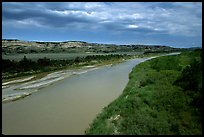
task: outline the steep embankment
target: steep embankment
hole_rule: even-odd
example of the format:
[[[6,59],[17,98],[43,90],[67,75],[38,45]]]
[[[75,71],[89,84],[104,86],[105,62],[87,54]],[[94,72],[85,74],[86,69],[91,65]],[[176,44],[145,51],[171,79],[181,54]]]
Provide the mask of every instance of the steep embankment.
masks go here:
[[[188,52],[173,56],[166,56],[153,59],[140,64],[132,70],[129,76],[130,79],[121,96],[106,107],[104,109],[97,117],[86,131],[85,134],[135,134],[139,135],[150,134],[202,134],[201,114],[202,84],[202,51],[195,51],[193,52]]]

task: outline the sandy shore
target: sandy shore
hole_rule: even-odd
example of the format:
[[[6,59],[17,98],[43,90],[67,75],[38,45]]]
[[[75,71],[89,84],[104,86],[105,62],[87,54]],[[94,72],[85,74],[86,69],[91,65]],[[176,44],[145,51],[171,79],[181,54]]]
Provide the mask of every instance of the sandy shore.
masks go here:
[[[7,102],[14,101],[25,97],[31,95],[31,93],[23,92],[24,93],[20,93],[10,94],[6,96],[2,97],[2,102],[5,102],[3,103]]]
[[[27,78],[15,80],[7,82],[2,83],[2,86],[9,85],[7,84],[12,84],[16,83],[23,82],[30,80],[36,76],[32,76]]]

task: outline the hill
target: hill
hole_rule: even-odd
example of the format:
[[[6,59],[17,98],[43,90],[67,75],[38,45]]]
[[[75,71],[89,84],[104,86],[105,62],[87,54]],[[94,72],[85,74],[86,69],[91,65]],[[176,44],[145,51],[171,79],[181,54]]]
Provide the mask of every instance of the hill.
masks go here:
[[[108,53],[127,52],[156,52],[169,52],[181,50],[180,48],[175,48],[167,46],[161,45],[123,45],[107,44],[91,43],[80,41],[75,41],[55,42],[49,42],[29,41],[25,41],[14,39],[3,39],[2,42],[2,54],[9,54],[28,53],[59,53],[63,52],[68,53]]]

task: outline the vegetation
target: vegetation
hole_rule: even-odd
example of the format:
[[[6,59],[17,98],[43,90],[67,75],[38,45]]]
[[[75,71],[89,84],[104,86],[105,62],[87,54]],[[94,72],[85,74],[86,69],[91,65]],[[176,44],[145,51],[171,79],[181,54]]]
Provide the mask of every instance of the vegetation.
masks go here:
[[[29,41],[24,41],[8,39],[9,40],[4,39],[3,41],[2,39],[2,55],[6,55],[24,53],[24,54],[37,53],[88,53],[106,53],[131,52],[157,52],[164,51],[169,52],[181,50],[182,49],[169,47],[168,46],[148,45],[123,45],[105,44],[91,43],[80,41],[75,41],[55,42],[41,42],[33,41],[27,42]]]
[[[37,74],[43,72],[48,72],[57,70],[70,68],[84,66],[84,65],[101,64],[115,62],[119,61],[126,58],[130,58],[130,56],[135,57],[143,57],[152,56],[152,54],[160,54],[164,51],[167,52],[171,52],[180,51],[181,49],[172,48],[172,47],[153,45],[150,46],[146,45],[121,45],[107,44],[89,43],[81,41],[76,41],[54,42],[46,42],[28,41],[24,41],[13,39],[2,39],[2,63],[3,61],[2,70],[2,76],[3,80],[7,80],[11,78],[16,78],[20,76],[24,76],[28,75]]]
[[[6,59],[2,59],[2,78],[5,79],[13,78],[21,76],[29,75],[38,73],[42,72],[46,72],[56,70],[68,68],[78,67],[88,65],[101,64],[109,62],[113,63],[114,62],[119,61],[123,59],[127,59],[131,57],[132,56],[126,55],[115,55],[111,54],[109,55],[95,55],[83,57],[75,57],[77,58],[67,60],[63,59],[60,60],[45,58],[38,59],[37,61],[34,61],[30,59],[27,59],[25,55],[22,60],[18,61],[17,61]]]
[[[179,55],[159,57],[142,63],[136,66],[129,75],[129,81],[121,96],[106,107],[103,110],[96,118],[90,126],[85,132],[87,134],[113,134],[158,135],[202,135],[202,129],[201,105],[202,95],[202,50],[196,50],[189,52],[185,52]]]

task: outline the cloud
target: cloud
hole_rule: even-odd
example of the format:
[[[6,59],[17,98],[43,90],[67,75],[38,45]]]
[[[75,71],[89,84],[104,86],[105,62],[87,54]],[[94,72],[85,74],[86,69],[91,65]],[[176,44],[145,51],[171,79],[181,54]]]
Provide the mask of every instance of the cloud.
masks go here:
[[[34,27],[41,28],[70,30],[71,29],[80,30],[87,31],[85,30],[94,31],[103,31],[105,30],[109,33],[117,34],[118,33],[122,34],[131,33],[141,33],[141,35],[154,35],[159,34],[178,35],[191,37],[192,36],[202,36],[202,4],[189,2],[185,3],[169,2],[122,2],[58,2],[49,2],[45,3],[41,2],[2,2],[2,25],[12,28],[23,28]]]
[[[127,28],[138,28],[138,26],[136,25],[128,25]]]

